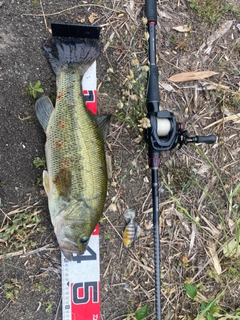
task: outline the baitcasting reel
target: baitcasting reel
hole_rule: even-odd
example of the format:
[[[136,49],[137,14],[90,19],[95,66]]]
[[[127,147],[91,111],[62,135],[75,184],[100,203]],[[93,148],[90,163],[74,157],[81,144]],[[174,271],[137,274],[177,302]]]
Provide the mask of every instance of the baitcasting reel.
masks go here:
[[[151,126],[145,130],[145,139],[151,150],[162,151],[170,150],[174,148],[179,144],[179,149],[183,144],[194,143],[203,143],[212,144],[216,142],[216,135],[205,136],[201,136],[189,137],[188,132],[184,129],[184,125],[181,123],[177,123],[173,114],[166,110],[147,114],[150,121]]]

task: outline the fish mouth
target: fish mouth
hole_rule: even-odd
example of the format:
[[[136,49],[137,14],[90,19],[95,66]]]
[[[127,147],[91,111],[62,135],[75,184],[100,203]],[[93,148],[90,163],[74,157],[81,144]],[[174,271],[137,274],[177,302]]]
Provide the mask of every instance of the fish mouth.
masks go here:
[[[72,261],[73,259],[73,254],[81,255],[85,252],[76,251],[67,249],[61,248],[61,250],[63,254],[67,260]]]
[[[70,261],[72,261],[73,255],[73,254],[82,255],[84,252],[84,250],[79,250],[79,249],[77,245],[74,241],[67,239],[69,238],[65,238],[62,240],[60,242],[58,238],[58,240],[60,248],[66,258]]]

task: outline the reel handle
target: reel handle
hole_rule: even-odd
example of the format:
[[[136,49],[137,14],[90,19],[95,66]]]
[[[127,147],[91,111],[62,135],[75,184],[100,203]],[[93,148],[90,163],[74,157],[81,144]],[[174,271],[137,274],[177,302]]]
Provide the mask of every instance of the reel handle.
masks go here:
[[[214,135],[210,135],[208,136],[199,136],[191,137],[187,137],[187,143],[191,143],[191,142],[195,143],[199,143],[214,144],[216,141],[216,136]]]

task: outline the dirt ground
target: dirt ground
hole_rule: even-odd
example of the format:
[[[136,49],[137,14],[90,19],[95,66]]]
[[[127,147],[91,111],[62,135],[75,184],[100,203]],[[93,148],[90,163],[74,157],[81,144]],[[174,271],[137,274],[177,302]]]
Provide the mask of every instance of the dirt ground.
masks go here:
[[[105,210],[100,225],[101,285],[101,319],[134,319],[133,314],[137,308],[149,304],[148,319],[155,319],[154,306],[154,277],[151,174],[148,164],[147,147],[141,138],[141,130],[138,125],[145,112],[145,99],[147,56],[147,31],[144,22],[144,3],[140,1],[50,1],[33,0],[29,1],[0,1],[0,246],[1,252],[0,319],[39,320],[61,319],[61,267],[60,254],[47,209],[47,199],[39,180],[43,168],[34,166],[34,159],[44,157],[45,135],[35,115],[34,107],[35,99],[26,92],[30,82],[35,83],[40,80],[44,93],[54,99],[55,91],[55,78],[44,55],[42,46],[51,36],[48,30],[52,21],[102,25],[101,37],[102,53],[97,63],[98,91],[98,112],[113,114],[105,151],[111,159],[112,170]],[[197,149],[189,145],[162,154],[159,176],[161,240],[162,310],[163,319],[202,319],[240,319],[239,250],[230,255],[226,254],[226,244],[233,240],[238,246],[240,226],[239,217],[240,184],[239,163],[240,147],[239,138],[240,86],[240,7],[238,1],[205,1],[167,0],[158,2],[157,52],[160,75],[161,108],[173,112],[178,122],[184,122],[191,136],[216,134],[219,140],[213,145],[200,145]],[[136,210],[136,220],[143,231],[130,250],[122,245],[122,233],[126,225],[123,214],[127,207]],[[210,79],[180,82],[168,81],[169,77],[180,72],[211,71],[216,72]],[[198,295],[190,298],[183,286],[187,283],[195,287]],[[35,253],[27,255],[29,251],[43,248]],[[18,218],[15,227],[10,222]],[[200,314],[208,305],[208,310]]]

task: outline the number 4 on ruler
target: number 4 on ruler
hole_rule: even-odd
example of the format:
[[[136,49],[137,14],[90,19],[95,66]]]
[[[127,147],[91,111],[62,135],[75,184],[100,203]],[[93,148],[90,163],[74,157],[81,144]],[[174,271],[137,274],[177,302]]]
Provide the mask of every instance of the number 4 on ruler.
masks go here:
[[[85,261],[96,260],[97,255],[95,251],[93,250],[88,246],[86,252],[88,252],[91,254],[89,255],[80,255],[82,256],[78,255],[72,257],[74,258],[72,260],[78,263],[82,263],[80,262]]]

